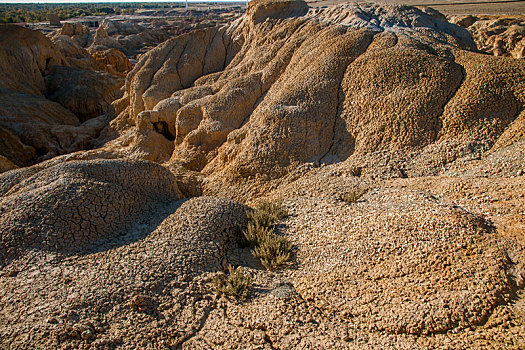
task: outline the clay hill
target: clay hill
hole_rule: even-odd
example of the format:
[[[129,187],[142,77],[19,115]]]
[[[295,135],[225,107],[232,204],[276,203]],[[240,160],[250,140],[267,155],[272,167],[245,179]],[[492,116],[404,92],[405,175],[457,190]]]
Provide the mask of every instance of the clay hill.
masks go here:
[[[156,46],[160,43],[168,39],[171,33],[170,30],[152,26],[149,28],[133,21],[120,21],[104,19],[96,29],[92,30],[84,24],[76,22],[70,23],[66,22],[60,29],[48,34],[50,38],[64,54],[81,59],[86,59],[91,54],[110,56],[115,52],[120,52],[130,58],[136,58],[139,54],[143,53]],[[131,69],[120,69],[115,65],[111,65],[120,73],[126,73]]]
[[[43,24],[33,24],[32,28],[42,31],[54,42],[59,50],[72,61],[77,64],[87,64],[94,59],[97,63],[96,68],[100,70],[105,70],[113,74],[124,75],[131,70],[132,65],[121,57],[126,57],[135,63],[138,57],[171,37],[194,30],[225,24],[241,16],[240,6],[236,8],[216,6],[203,11],[195,9],[187,10],[176,9],[166,10],[142,10],[134,15],[127,15],[111,17],[99,16],[87,18],[76,18],[62,24],[60,29],[51,28]]]
[[[525,57],[525,16],[477,16],[470,15],[466,16],[452,16],[451,21],[461,26],[466,28],[471,32],[476,43],[479,49],[493,54],[497,56],[508,56],[517,58],[521,58]]]
[[[0,155],[16,166],[27,166],[58,155],[92,147],[92,142],[114,116],[114,110],[111,105],[112,101],[122,95],[120,89],[124,79],[95,69],[96,61],[82,67],[71,63],[69,56],[64,56],[49,39],[39,32],[12,25],[1,25],[0,32]]]
[[[80,68],[71,66],[43,34],[1,26],[2,97],[2,129],[14,142],[2,136],[2,150],[19,145],[16,152],[2,152],[1,164],[33,165],[0,173],[0,348],[152,349],[519,349],[525,347],[525,155],[525,61],[511,57],[498,57],[480,51],[470,33],[433,10],[403,6],[348,3],[326,8],[309,8],[304,1],[253,0],[244,16],[226,25],[195,30],[169,39],[143,55],[126,77],[122,96],[110,103],[114,118],[89,115],[67,85],[86,85],[99,94],[107,73],[87,69],[85,74],[101,74],[96,80],[76,79]],[[245,234],[255,218],[249,207],[263,200],[279,204],[284,212],[271,227],[275,235],[291,243],[288,261],[272,271],[247,244]],[[217,294],[217,280],[230,265],[250,277],[251,290],[245,300]],[[92,142],[90,149],[71,152],[84,134]],[[61,149],[40,151],[37,141]],[[17,39],[18,47],[5,44]],[[41,136],[23,139],[32,132]],[[87,127],[98,132],[87,135]]]

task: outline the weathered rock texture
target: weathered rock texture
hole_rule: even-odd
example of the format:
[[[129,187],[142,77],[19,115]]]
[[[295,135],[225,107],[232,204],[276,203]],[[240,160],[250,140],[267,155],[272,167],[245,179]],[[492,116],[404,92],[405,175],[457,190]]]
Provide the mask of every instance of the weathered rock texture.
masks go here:
[[[36,31],[32,31],[15,25],[2,25],[0,28],[0,60],[2,69],[0,71],[0,87],[11,90],[35,95],[40,95],[45,89],[44,78],[43,76],[46,69],[50,66],[64,63],[61,55],[55,51],[52,42],[47,39],[44,35]]]
[[[216,271],[225,264],[225,256],[237,239],[237,227],[246,221],[243,205],[231,201],[212,198],[197,198],[186,202],[176,201],[157,213],[155,219],[133,226],[130,234],[119,241],[114,237],[104,249],[114,246],[112,249],[64,260],[52,254],[32,253],[38,261],[34,267],[43,263],[46,267],[30,281],[25,274],[33,274],[30,270],[20,271],[17,278],[2,279],[0,288],[4,292],[0,302],[2,309],[0,316],[1,324],[10,324],[10,328],[0,327],[1,346],[32,347],[43,347],[83,346],[88,342],[101,347],[108,346],[141,347],[176,346],[195,333],[215,303],[209,294],[205,297],[201,294],[208,288],[198,277],[205,272]],[[134,166],[130,170],[136,175],[145,170],[144,165],[157,170],[161,167],[144,163],[140,166],[120,163],[125,167]],[[34,310],[44,308],[49,318],[43,319],[33,314]],[[91,193],[110,193],[108,188],[101,191],[91,188]],[[23,306],[15,301],[22,296],[26,301]],[[147,329],[154,333],[154,340],[147,335]],[[145,192],[152,187],[134,190]],[[49,259],[50,263],[44,263],[41,259]],[[147,174],[151,177],[155,176],[150,170]],[[163,184],[159,180],[154,186]],[[132,194],[124,191],[123,195]]]
[[[146,28],[137,23],[130,21],[114,21],[105,19],[97,29],[93,37],[89,50],[91,52],[101,51],[109,49],[117,49],[129,56],[134,56],[141,52],[147,51],[162,42],[168,39],[167,32],[161,29],[150,28]]]
[[[468,16],[456,16],[451,18],[451,21],[459,25],[468,29],[471,33],[479,49],[497,56],[505,56],[517,58],[525,58],[525,16],[476,16],[470,15]]]
[[[159,27],[153,23],[143,22],[139,23],[139,20],[120,20],[104,19],[95,31],[79,23],[66,23],[59,29],[47,35],[60,51],[69,65],[77,68],[103,70],[111,74],[125,76],[132,68],[128,58],[134,60],[141,54],[145,53],[170,37],[176,35],[177,31],[173,25],[184,23],[179,20],[171,21],[171,25]]]
[[[41,33],[16,26],[6,25],[0,27],[0,135],[0,154],[19,166],[26,166],[58,155],[92,147],[94,140],[112,117],[114,112],[110,102],[121,95],[120,88],[122,80],[105,73],[95,73],[90,65],[86,66],[89,70],[69,67],[70,61],[62,55],[55,45]]]
[[[473,217],[463,210],[445,206],[424,193],[394,190],[370,192],[362,198],[363,204],[352,205],[314,200],[323,209],[305,212],[300,211],[302,206],[298,200],[294,219],[290,220],[288,233],[304,230],[316,233],[310,236],[301,235],[298,239],[298,259],[305,268],[304,275],[297,279],[297,287],[302,296],[319,307],[341,315],[362,327],[394,333],[423,334],[443,332],[482,324],[497,305],[511,300],[512,284],[508,271],[512,263],[490,233],[490,226],[480,218]],[[303,216],[311,218],[309,226],[297,226],[294,221],[304,223]],[[313,206],[306,204],[309,211]],[[381,221],[381,227],[376,226]]]
[[[121,96],[120,88],[122,83],[110,75],[106,73],[60,66],[54,66],[45,77],[46,85],[46,97],[51,100],[59,103],[75,114],[81,122],[83,122],[101,115],[105,113],[113,113],[111,103]]]
[[[0,172],[4,172],[10,170],[18,168],[17,166],[4,156],[0,156]]]
[[[194,31],[169,40],[145,55],[126,78],[126,96],[112,104],[119,114],[103,132],[102,138],[117,137],[98,149],[59,156],[34,166],[9,171],[0,176],[0,347],[29,348],[340,349],[523,348],[525,343],[525,192],[524,133],[525,73],[523,60],[479,54],[467,30],[444,21],[437,13],[407,7],[345,4],[327,9],[310,9],[301,1],[252,1],[245,16],[227,26]],[[266,271],[242,243],[240,230],[247,222],[245,206],[233,200],[204,197],[181,200],[181,193],[192,196],[202,193],[254,202],[259,197],[281,202],[290,215],[276,223],[275,231],[293,242],[292,259],[278,271]],[[254,277],[253,291],[244,303],[215,295],[212,278],[229,264],[239,266]],[[344,200],[348,192],[356,195],[357,201]]]
[[[90,31],[88,27],[79,23],[64,23],[60,29],[56,33],[56,35],[62,35],[67,36],[81,47],[85,47],[89,41],[89,35]]]
[[[322,164],[342,161],[379,151],[388,153],[440,143],[461,146],[474,140],[493,145],[524,109],[524,62],[474,53],[475,44],[465,29],[411,7],[345,4],[331,8],[307,10],[303,3],[292,1],[253,2],[245,16],[226,27],[195,31],[167,41],[144,56],[127,77],[125,97],[117,103],[120,114],[111,127],[122,135],[113,146],[128,146],[127,151],[141,158],[178,164],[208,176],[205,193],[218,193],[229,184],[241,183],[237,191],[229,191],[235,198],[248,199],[256,193],[246,195],[246,180],[261,183],[278,178],[304,163]]]
[[[1,197],[1,249],[2,263],[17,256],[26,249],[41,248],[63,251],[77,251],[87,247],[95,241],[122,233],[144,210],[152,210],[154,203],[180,198],[180,193],[170,172],[156,164],[144,162],[131,162],[108,160],[83,162],[71,162],[35,172],[23,169],[16,172],[10,172],[0,178]]]
[[[85,69],[105,71],[113,75],[125,77],[125,74],[131,70],[132,66],[125,54],[117,49],[102,49],[99,51],[93,51],[90,53],[87,49],[92,38],[88,28],[80,24],[72,24],[67,23],[64,27],[54,33],[50,37],[56,47],[64,57],[69,66]]]
[[[93,57],[99,64],[105,70],[113,74],[121,75],[125,76],[128,72],[132,70],[133,66],[132,65],[123,52],[115,49],[108,49],[106,50],[93,52],[92,55]]]

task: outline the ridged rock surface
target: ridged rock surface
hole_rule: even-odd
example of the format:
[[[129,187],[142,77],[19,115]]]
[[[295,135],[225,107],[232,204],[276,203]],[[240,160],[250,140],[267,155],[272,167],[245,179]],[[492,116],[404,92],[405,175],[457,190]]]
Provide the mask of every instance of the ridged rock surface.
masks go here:
[[[56,66],[51,68],[45,79],[46,83],[46,97],[51,100],[59,103],[75,114],[81,122],[94,118],[106,113],[113,113],[111,105],[113,101],[121,96],[120,88],[122,83],[109,74],[102,72],[97,72],[90,70],[77,69],[69,67]]]
[[[95,139],[113,116],[112,100],[121,96],[120,88],[123,80],[104,73],[96,73],[94,65],[86,65],[79,69],[70,67],[71,60],[61,54],[61,50],[40,32],[13,25],[1,25],[0,30],[0,135],[0,154],[19,166],[27,166],[58,155],[92,147]]]
[[[510,301],[513,283],[507,274],[511,263],[503,249],[499,248],[487,222],[464,211],[443,205],[422,191],[382,190],[368,193],[357,205],[314,201],[324,209],[314,210],[308,200],[297,201],[294,219],[288,220],[289,231],[294,237],[297,228],[316,233],[312,235],[297,237],[299,260],[304,267],[301,278],[297,278],[297,288],[303,297],[319,307],[341,315],[364,328],[392,333],[429,334],[459,329],[482,324],[498,304]],[[304,215],[311,219],[307,227],[296,225]]]
[[[114,145],[129,145],[128,151],[146,159],[179,164],[192,171],[198,171],[208,177],[207,193],[218,193],[224,184],[240,183],[260,177],[275,179],[304,163],[332,163],[379,151],[390,152],[454,140],[462,144],[475,140],[493,144],[523,110],[525,86],[524,61],[492,57],[473,52],[475,44],[465,29],[411,7],[344,4],[332,8],[307,10],[302,3],[267,1],[254,3],[243,18],[226,27],[195,31],[167,41],[144,56],[126,79],[126,95],[118,104],[117,112],[123,110],[111,126],[123,136]],[[231,192],[235,198],[248,199],[244,193]]]
[[[109,141],[102,148],[55,157],[33,166],[7,171],[0,179],[0,347],[24,348],[219,349],[453,349],[523,348],[525,343],[525,192],[524,137],[525,73],[523,61],[480,54],[466,29],[447,22],[437,12],[401,6],[344,4],[329,8],[308,8],[303,1],[251,1],[246,15],[226,26],[198,30],[170,39],[143,56],[126,78],[125,96],[111,104],[119,114],[101,136]],[[207,194],[253,203],[261,197],[281,203],[289,215],[276,223],[275,232],[292,242],[291,260],[275,271],[266,271],[242,240],[241,229],[247,224],[246,207],[235,200],[205,196],[182,200],[184,196]],[[217,296],[213,278],[230,264],[253,276],[253,287],[247,301]]]
[[[114,236],[96,252],[64,260],[50,254],[45,255],[37,253],[29,254],[39,261],[34,267],[43,263],[42,258],[47,259],[45,271],[29,279],[26,273],[33,275],[31,267],[27,265],[16,278],[2,279],[0,287],[3,292],[0,298],[0,324],[9,324],[10,328],[0,327],[0,346],[32,347],[63,347],[66,343],[74,347],[83,346],[84,338],[96,347],[119,346],[130,347],[157,348],[159,344],[175,346],[181,343],[198,329],[208,313],[214,307],[212,298],[201,296],[204,283],[196,277],[204,273],[221,269],[226,262],[225,256],[237,239],[237,226],[246,223],[245,206],[228,200],[212,198],[197,198],[185,202],[176,201],[156,212],[155,218],[131,225],[127,236],[119,238]],[[135,173],[144,172],[144,166],[154,167],[145,163],[141,165],[130,163],[123,166],[132,166]],[[33,313],[38,309],[51,317],[46,320]],[[155,339],[148,339],[147,329],[155,334]],[[152,315],[166,313],[163,321]],[[23,306],[14,301],[24,298],[27,302]],[[125,212],[124,206],[116,206],[112,209]],[[128,195],[132,192],[125,192],[112,196]],[[156,176],[150,170],[149,177]],[[121,175],[120,179],[131,179]],[[142,190],[152,190],[146,186]]]
[[[123,52],[116,49],[106,49],[108,50],[97,51],[92,53],[93,58],[96,60],[103,69],[113,74],[125,76],[128,72],[132,70],[133,66],[132,65]]]
[[[0,40],[1,44],[0,55],[2,67],[0,71],[0,87],[24,93],[36,95],[41,95],[45,89],[44,79],[43,75],[47,67],[63,63],[63,58],[59,53],[55,51],[52,42],[39,32],[26,29],[19,26],[11,25],[4,25],[0,27]]]
[[[474,15],[452,17],[451,21],[459,25],[468,29],[471,33],[479,49],[497,56],[504,56],[518,58],[525,58],[525,16],[522,14],[517,16],[472,16]]]
[[[164,30],[158,29],[149,29],[144,27],[139,24],[132,21],[113,21],[108,19],[104,19],[94,34],[93,39],[88,49],[91,52],[101,51],[109,49],[117,49],[129,56],[136,55],[141,52],[144,52],[147,48],[151,48],[168,39],[167,34]]]

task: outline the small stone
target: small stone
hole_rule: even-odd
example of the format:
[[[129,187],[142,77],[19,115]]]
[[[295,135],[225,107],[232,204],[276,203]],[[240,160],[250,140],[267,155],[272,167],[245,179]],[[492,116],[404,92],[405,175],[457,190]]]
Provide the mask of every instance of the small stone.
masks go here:
[[[91,330],[86,330],[81,333],[81,338],[85,340],[87,340],[91,338],[92,336],[93,335]]]
[[[523,176],[525,173],[525,171],[522,169],[521,169],[517,172],[517,176]]]
[[[7,270],[9,271],[5,271],[7,272],[5,273],[7,277],[16,277],[18,273],[18,271],[14,270]]]
[[[293,287],[289,284],[282,284],[275,288],[271,291],[271,294],[278,298],[285,299],[289,297],[294,292]]]

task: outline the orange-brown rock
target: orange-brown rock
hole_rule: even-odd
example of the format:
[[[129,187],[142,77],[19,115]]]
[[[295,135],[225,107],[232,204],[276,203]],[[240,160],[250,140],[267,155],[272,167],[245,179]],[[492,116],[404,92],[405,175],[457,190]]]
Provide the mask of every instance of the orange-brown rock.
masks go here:
[[[67,61],[69,65],[76,66],[81,66],[78,68],[89,68],[92,64],[89,53],[83,48],[68,36],[64,35],[59,35],[52,38],[52,39],[56,49],[64,56]]]
[[[451,21],[468,29],[472,34],[478,48],[482,51],[490,53],[496,56],[504,56],[518,58],[525,58],[525,16],[469,16],[460,16],[452,17]]]
[[[51,100],[59,103],[75,114],[81,122],[101,115],[105,113],[112,113],[111,102],[121,96],[120,88],[123,83],[108,73],[60,66],[54,66],[45,77],[46,85],[46,97]]]
[[[89,52],[76,35],[65,35],[60,31],[51,37],[55,46],[64,57],[64,59],[68,66],[86,70],[90,70],[105,71],[115,76],[124,77],[133,68],[125,54],[121,51],[116,49],[111,49]],[[73,29],[64,31],[66,33],[70,33],[75,27]]]
[[[7,158],[3,156],[0,156],[0,173],[3,172],[14,169],[19,168]]]
[[[56,34],[57,36],[62,35],[70,37],[71,39],[81,47],[86,47],[88,43],[90,31],[88,27],[82,24],[78,23],[69,23],[65,22],[67,23],[63,23],[62,27],[58,30]]]
[[[1,64],[0,75],[0,88],[10,89],[15,91],[37,95],[41,95],[45,92],[44,75],[45,71],[51,66],[63,63],[63,58],[55,49],[51,41],[38,31],[32,31],[16,25],[2,25],[0,28],[0,60]]]
[[[235,180],[242,184],[248,179],[275,179],[304,163],[320,164],[336,162],[378,151],[392,152],[455,139],[460,143],[476,139],[492,145],[523,109],[524,73],[522,62],[475,53],[475,44],[466,29],[445,21],[444,17],[403,6],[358,5],[345,4],[325,9],[312,9],[306,14],[302,2],[251,2],[246,15],[225,28],[200,30],[169,40],[144,56],[127,77],[125,97],[119,103],[119,110],[128,105],[113,123],[113,128],[123,134],[130,151],[151,160],[175,162],[209,177],[204,189],[212,193]]]
[[[97,73],[91,70],[73,68],[66,66],[72,62],[59,51],[64,51],[59,39],[57,46],[39,32],[16,26],[0,26],[0,102],[0,128],[2,136],[0,154],[19,166],[24,166],[62,154],[94,146],[93,141],[99,134],[112,115],[111,102],[120,96],[121,80],[106,73]],[[76,52],[78,61],[82,61],[85,51],[69,40],[66,40]],[[58,38],[70,38],[65,35]],[[68,51],[72,56],[76,53]],[[97,120],[85,122],[93,118]],[[94,68],[88,65],[88,69]]]
[[[89,52],[101,51],[109,49],[117,49],[129,56],[136,55],[140,52],[144,52],[146,48],[153,48],[158,44],[168,39],[166,32],[161,29],[147,29],[140,25],[131,21],[116,21],[105,19],[97,29],[92,42],[89,47]]]
[[[146,210],[153,208],[156,203],[180,198],[180,193],[170,172],[157,164],[145,162],[131,162],[111,160],[71,162],[41,170],[21,169],[19,173],[13,172],[7,173],[0,178],[2,217],[0,225],[2,228],[0,258],[0,265],[19,256],[24,250],[33,248],[70,252],[89,247],[101,239],[124,233],[126,228]],[[24,209],[19,207],[22,200]]]
[[[0,347],[30,348],[337,349],[524,348],[525,341],[525,196],[524,136],[525,68],[522,60],[480,54],[468,32],[430,9],[371,4],[343,4],[329,8],[307,8],[303,1],[251,1],[246,16],[226,26],[197,30],[169,40],[143,56],[126,78],[126,94],[111,104],[120,115],[100,134],[98,150],[80,151],[0,174]],[[247,223],[247,208],[233,199],[254,203],[262,198],[279,203],[288,214],[270,229],[292,243],[290,259],[274,271],[266,271],[246,243],[241,230]],[[227,270],[230,264],[254,279],[246,301],[218,294],[216,289],[218,272]],[[105,125],[99,116],[73,128]]]
[[[102,51],[96,51],[92,53],[92,57],[98,62],[101,67],[104,67],[104,70],[114,74],[124,76],[133,68],[130,62],[123,52],[116,49],[110,49]]]

